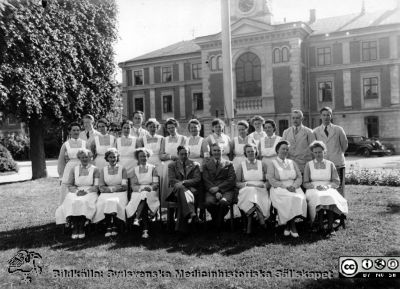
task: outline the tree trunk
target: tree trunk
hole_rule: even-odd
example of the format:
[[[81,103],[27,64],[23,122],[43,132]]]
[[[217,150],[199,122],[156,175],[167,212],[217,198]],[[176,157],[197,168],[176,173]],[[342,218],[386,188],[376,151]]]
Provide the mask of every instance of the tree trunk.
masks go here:
[[[32,165],[32,178],[33,180],[47,177],[47,172],[45,160],[44,142],[43,133],[43,120],[32,116],[29,123],[30,141],[30,154]]]

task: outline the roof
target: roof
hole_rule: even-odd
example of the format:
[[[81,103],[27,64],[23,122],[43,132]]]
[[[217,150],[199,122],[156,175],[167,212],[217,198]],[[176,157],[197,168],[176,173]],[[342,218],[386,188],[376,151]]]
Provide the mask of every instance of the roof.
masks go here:
[[[349,31],[349,30],[393,24],[400,24],[400,9],[392,9],[394,10],[374,11],[372,12],[358,13],[338,16],[326,18],[318,19],[313,23],[309,24],[313,31],[313,35],[323,34],[342,31]]]
[[[168,46],[148,53],[137,57],[126,61],[127,62],[142,60],[153,58],[163,57],[168,56],[179,55],[193,53],[200,52],[200,46],[198,46],[193,40],[189,40],[187,41],[181,41]]]

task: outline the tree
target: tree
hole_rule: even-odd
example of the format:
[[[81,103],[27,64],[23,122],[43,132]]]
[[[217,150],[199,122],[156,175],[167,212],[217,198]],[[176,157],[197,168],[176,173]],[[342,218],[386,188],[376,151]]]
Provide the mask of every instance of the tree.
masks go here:
[[[30,143],[33,179],[45,177],[46,172],[43,137],[45,125],[50,122],[60,125],[79,120],[83,114],[90,113],[96,116],[104,116],[114,107],[113,102],[117,92],[117,86],[114,76],[115,70],[113,44],[117,40],[116,23],[117,6],[114,0],[82,0],[78,1],[62,0],[45,1],[46,5],[36,0],[3,0],[0,4],[0,111],[13,114],[28,125],[31,139]]]

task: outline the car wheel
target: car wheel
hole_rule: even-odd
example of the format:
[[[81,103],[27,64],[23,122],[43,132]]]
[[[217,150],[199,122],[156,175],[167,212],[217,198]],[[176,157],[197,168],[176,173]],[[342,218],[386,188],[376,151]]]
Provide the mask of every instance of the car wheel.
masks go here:
[[[392,156],[394,153],[395,152],[391,149],[390,148],[386,154],[388,156]]]
[[[367,157],[371,156],[370,155],[370,153],[369,149],[365,148],[362,152],[362,156]]]

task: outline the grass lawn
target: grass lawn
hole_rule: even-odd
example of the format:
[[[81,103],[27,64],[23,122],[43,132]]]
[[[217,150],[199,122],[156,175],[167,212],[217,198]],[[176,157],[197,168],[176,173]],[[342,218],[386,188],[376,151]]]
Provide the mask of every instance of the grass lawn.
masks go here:
[[[101,232],[92,232],[86,241],[73,241],[61,233],[54,223],[54,213],[58,203],[58,183],[55,178],[0,186],[0,263],[0,288],[209,288],[394,288],[398,288],[400,283],[393,280],[363,279],[338,279],[338,256],[366,256],[371,255],[400,256],[400,188],[386,187],[346,186],[350,212],[346,224],[346,230],[340,229],[334,237],[327,239],[309,232],[306,225],[298,227],[301,237],[297,240],[284,238],[279,230],[276,234],[258,229],[254,236],[246,237],[240,231],[237,223],[237,230],[232,233],[227,230],[219,234],[209,231],[201,231],[183,240],[178,239],[176,235],[161,231],[155,224],[150,232],[151,238],[145,241],[140,239],[140,232],[133,232],[123,235],[112,241],[106,240]],[[333,271],[333,279],[255,278],[178,278],[174,277],[154,278],[150,277],[108,278],[87,279],[81,278],[53,278],[52,269],[135,270],[162,270],[175,272],[175,269],[200,270],[282,270],[287,269],[321,271]],[[7,261],[20,249],[32,250],[42,255],[45,270],[29,285],[19,285],[19,275],[7,273]]]

